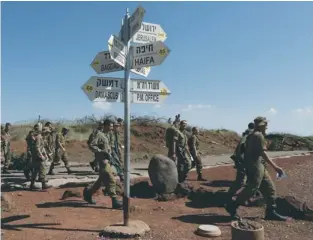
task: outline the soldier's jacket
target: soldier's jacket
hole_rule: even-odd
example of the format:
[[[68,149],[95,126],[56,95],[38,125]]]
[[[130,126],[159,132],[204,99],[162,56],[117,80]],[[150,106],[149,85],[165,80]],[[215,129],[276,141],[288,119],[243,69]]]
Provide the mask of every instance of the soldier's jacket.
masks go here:
[[[110,159],[111,149],[111,148],[107,134],[103,133],[102,131],[98,131],[96,135],[90,144],[90,148],[95,154],[96,159],[104,155],[102,154],[104,153],[107,155],[108,159]],[[101,154],[99,153],[103,153]]]
[[[61,144],[65,150],[65,148],[66,138],[64,137],[62,133],[57,133],[56,138],[56,151],[58,151],[62,149]]]
[[[120,137],[120,133],[118,132],[113,132],[114,148],[114,150],[117,154],[121,155],[120,147],[121,147]]]
[[[34,145],[33,143],[32,148],[32,157],[36,158],[34,159],[38,159],[45,160],[41,158],[41,153],[44,157],[45,156],[44,141],[44,140],[41,134],[35,133]]]
[[[47,140],[50,152],[53,152],[51,153],[55,152],[56,146],[56,144],[57,132],[53,130],[48,136],[48,139]]]
[[[248,135],[246,139],[244,155],[244,161],[247,166],[258,166],[258,164],[265,163],[263,157],[261,156],[263,151],[266,151],[266,141],[264,136],[261,132],[257,131],[254,131],[254,132]]]
[[[242,165],[243,168],[244,166],[243,167],[244,161],[244,155],[246,146],[246,142],[247,138],[250,133],[251,135],[251,130],[248,134],[243,136],[240,141],[236,148],[234,153],[231,157],[234,162],[235,162],[235,166],[238,167]]]
[[[98,129],[94,129],[89,136],[87,142],[88,146],[90,146],[90,144],[96,135],[97,135],[98,131],[101,131]]]
[[[178,139],[177,140],[176,145],[178,146],[176,147],[186,148],[188,143],[188,138],[186,134],[186,131],[183,131],[179,130],[175,132],[177,133],[176,134],[174,138]]]
[[[31,132],[30,130],[28,134],[25,139],[25,140],[27,144],[27,151],[30,152],[32,148],[32,146],[34,143],[34,132],[32,129]]]
[[[112,150],[113,150],[115,146],[114,137],[115,139],[114,135],[114,132],[112,131],[108,131],[110,132],[106,133],[109,141],[109,145],[110,145]]]
[[[197,157],[199,152],[199,141],[198,137],[194,134],[192,134],[190,138],[188,140],[188,146],[193,157]]]

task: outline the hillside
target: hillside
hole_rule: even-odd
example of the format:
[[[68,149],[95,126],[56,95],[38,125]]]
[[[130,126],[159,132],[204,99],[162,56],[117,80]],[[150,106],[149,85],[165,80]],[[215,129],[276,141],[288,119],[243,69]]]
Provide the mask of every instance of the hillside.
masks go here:
[[[164,119],[158,119],[150,117],[141,117],[137,118],[133,118],[131,122],[131,161],[140,161],[150,159],[151,155],[158,153],[167,154],[167,150],[164,139],[166,128],[169,126]],[[94,157],[87,146],[86,141],[93,128],[96,127],[95,119],[86,117],[85,119],[69,123],[54,123],[58,129],[65,125],[70,128],[69,139],[67,148],[71,161],[87,163]],[[215,155],[232,153],[241,137],[235,132],[223,129],[215,130],[209,130],[201,129],[199,139],[201,152],[205,155]],[[269,142],[269,150],[273,151],[294,150],[313,150],[313,137],[301,137],[288,134],[276,134],[267,134]],[[12,147],[15,157],[19,156],[26,150],[26,143],[24,140],[26,135],[34,124],[13,126],[12,131]],[[191,126],[186,129],[190,132]],[[121,129],[123,135],[123,129]],[[108,117],[113,118],[113,116]]]

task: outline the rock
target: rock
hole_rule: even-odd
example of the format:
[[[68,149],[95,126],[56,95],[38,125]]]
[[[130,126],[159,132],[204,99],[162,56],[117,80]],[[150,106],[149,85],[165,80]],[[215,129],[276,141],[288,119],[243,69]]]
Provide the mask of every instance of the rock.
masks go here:
[[[163,155],[159,154],[158,155],[154,155],[151,159],[148,167],[148,171],[151,182],[156,192],[160,194],[167,193],[171,193],[176,189],[178,182],[178,174],[176,166],[174,162],[169,158]]]
[[[1,196],[1,210],[4,212],[10,212],[11,210],[14,206],[13,201],[11,196],[6,193],[3,193],[2,191]]]
[[[75,197],[79,198],[82,197],[81,193],[76,191],[66,190],[63,195],[61,199],[62,200],[64,200],[71,197]]]

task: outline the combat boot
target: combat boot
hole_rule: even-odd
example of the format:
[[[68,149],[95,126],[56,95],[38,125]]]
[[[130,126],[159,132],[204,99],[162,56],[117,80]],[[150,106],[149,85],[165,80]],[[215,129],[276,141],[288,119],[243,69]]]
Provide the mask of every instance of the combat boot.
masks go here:
[[[231,218],[235,220],[239,220],[240,218],[241,217],[237,214],[237,210],[239,206],[235,201],[231,201],[227,203],[225,207],[225,210],[230,214]]]
[[[51,185],[50,187],[47,183],[47,181],[42,181],[42,190],[46,190],[51,187]]]
[[[202,173],[200,173],[199,175],[198,173],[197,181],[207,181],[207,179],[203,178]]]
[[[35,186],[35,181],[32,181],[30,185],[30,188],[28,188],[32,191],[35,190],[39,190],[39,188]]]
[[[291,218],[287,216],[283,216],[277,213],[276,209],[271,207],[270,207],[266,209],[265,218],[263,219],[268,220],[284,221],[291,220]]]
[[[96,204],[96,203],[92,198],[91,194],[89,193],[87,188],[85,188],[83,192],[83,199],[90,204]]]
[[[89,163],[93,171],[95,169],[94,162],[91,162]]]
[[[55,175],[54,170],[53,172],[53,167],[51,167],[50,166],[49,171],[47,175]]]
[[[24,175],[27,181],[30,181],[31,179],[30,175],[30,171],[27,169],[24,170]]]
[[[117,198],[115,197],[113,197],[111,198],[112,202],[112,208],[115,209],[123,209],[123,205],[121,201],[117,200]]]
[[[68,166],[67,170],[68,174],[72,174],[73,172]]]

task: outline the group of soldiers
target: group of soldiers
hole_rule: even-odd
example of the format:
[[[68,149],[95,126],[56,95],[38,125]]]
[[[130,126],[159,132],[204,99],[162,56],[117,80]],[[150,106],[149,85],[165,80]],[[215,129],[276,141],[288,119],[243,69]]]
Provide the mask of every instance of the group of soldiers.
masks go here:
[[[187,124],[187,120],[180,120],[180,115],[176,115],[173,123],[166,131],[165,142],[166,140],[166,146],[168,149],[168,157],[172,159],[176,164],[178,172],[178,180],[180,183],[185,181],[188,173],[195,166],[197,171],[198,176],[197,181],[206,181],[202,175],[202,167],[201,153],[199,149],[199,140],[198,138],[199,130],[196,126],[192,128],[192,135],[188,134],[186,130]]]
[[[226,211],[235,219],[240,219],[237,210],[239,206],[249,202],[250,198],[261,194],[266,202],[267,206],[266,208],[265,219],[272,220],[279,220],[286,221],[289,217],[280,215],[276,210],[276,192],[274,184],[266,168],[269,163],[281,177],[284,173],[283,169],[278,166],[268,157],[265,136],[268,124],[268,120],[264,117],[259,116],[252,122],[248,124],[248,129],[242,135],[242,137],[234,153],[231,157],[235,164],[236,174],[236,178],[232,185],[228,191],[229,200],[225,207]],[[199,129],[195,127],[192,128],[192,134],[189,136],[186,130],[187,122],[184,120],[181,121],[177,116],[172,125],[166,131],[166,145],[168,149],[168,156],[176,163],[178,172],[178,178],[179,182],[185,181],[188,173],[192,167],[196,166],[199,181],[205,181],[202,176],[202,165],[199,148],[199,138],[198,140]]]

